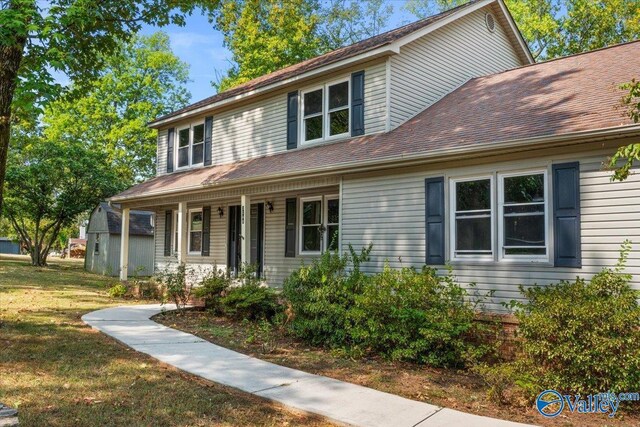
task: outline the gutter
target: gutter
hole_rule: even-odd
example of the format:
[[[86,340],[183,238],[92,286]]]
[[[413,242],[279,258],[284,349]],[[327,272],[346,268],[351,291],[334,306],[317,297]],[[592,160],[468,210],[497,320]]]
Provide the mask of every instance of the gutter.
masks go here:
[[[147,193],[140,197],[111,197],[108,202],[139,201],[185,193],[196,193],[221,189],[230,189],[264,181],[277,182],[284,181],[294,178],[304,178],[310,176],[318,177],[343,173],[355,173],[389,169],[400,166],[406,167],[410,166],[435,163],[443,161],[473,157],[483,153],[488,154],[498,149],[502,153],[514,152],[537,148],[541,145],[552,143],[556,146],[573,145],[577,143],[591,142],[603,139],[612,139],[618,137],[640,136],[640,125],[635,124],[613,127],[602,130],[573,132],[568,134],[537,137],[500,142],[488,142],[475,145],[437,151],[426,154],[424,153],[386,157],[370,161],[341,163],[334,166],[327,166],[301,171],[264,175],[218,183],[212,183],[206,186],[200,185],[189,186],[169,191],[156,191]]]

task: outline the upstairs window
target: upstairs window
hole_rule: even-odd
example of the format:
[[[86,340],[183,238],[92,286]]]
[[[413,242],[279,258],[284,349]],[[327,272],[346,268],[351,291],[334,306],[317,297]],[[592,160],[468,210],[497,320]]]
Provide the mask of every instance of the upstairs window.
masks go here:
[[[318,142],[344,136],[350,134],[350,84],[348,79],[343,81],[327,84],[321,87],[311,89],[302,93],[302,143]]]
[[[203,164],[204,158],[204,124],[200,123],[178,129],[177,136],[178,140],[177,157],[176,162],[178,169],[201,165]]]

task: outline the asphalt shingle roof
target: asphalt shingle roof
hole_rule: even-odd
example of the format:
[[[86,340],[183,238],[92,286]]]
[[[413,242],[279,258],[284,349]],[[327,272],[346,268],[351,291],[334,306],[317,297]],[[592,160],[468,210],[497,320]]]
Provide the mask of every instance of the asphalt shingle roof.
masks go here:
[[[353,44],[304,61],[254,79],[250,81],[194,103],[163,116],[156,118],[151,124],[165,120],[245,93],[288,79],[333,63],[365,53],[389,44],[401,38],[441,20],[476,3],[481,0],[473,0],[467,3],[443,12],[403,26],[398,28],[372,37]]]
[[[243,161],[160,176],[135,186],[116,196],[115,199],[144,197],[150,194],[207,187],[213,184],[249,178],[267,178],[286,173],[295,173],[361,162],[365,163],[411,155],[428,156],[435,153],[482,144],[495,148],[506,142],[537,137],[550,137],[585,131],[592,131],[634,124],[619,106],[623,92],[618,86],[640,76],[640,40],[582,54],[518,68],[495,74],[472,79],[462,86],[397,128],[387,133],[370,135]]]

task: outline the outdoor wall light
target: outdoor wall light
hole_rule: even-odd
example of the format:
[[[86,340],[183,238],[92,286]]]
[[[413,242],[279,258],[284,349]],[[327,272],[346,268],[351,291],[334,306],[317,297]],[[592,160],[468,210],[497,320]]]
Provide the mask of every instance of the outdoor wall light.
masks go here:
[[[222,207],[218,207],[217,211],[219,215],[220,218],[222,218],[224,214],[224,211]]]
[[[274,202],[268,201],[267,200],[266,205],[270,213],[273,212],[274,208],[273,203]]]

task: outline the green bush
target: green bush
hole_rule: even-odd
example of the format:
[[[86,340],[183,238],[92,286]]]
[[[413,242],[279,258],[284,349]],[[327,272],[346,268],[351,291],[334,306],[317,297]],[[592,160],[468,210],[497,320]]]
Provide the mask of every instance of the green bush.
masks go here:
[[[208,273],[205,276],[194,290],[194,296],[204,300],[205,307],[215,313],[221,313],[222,309],[221,302],[222,297],[229,287],[231,283],[231,277],[228,271],[218,269],[215,267]]]
[[[367,278],[360,270],[360,265],[368,259],[371,247],[364,249],[358,255],[350,246],[349,253],[341,255],[336,252],[326,252],[308,266],[302,266],[288,277],[284,283],[283,294],[288,301],[294,314],[289,324],[289,328],[294,335],[316,345],[326,345],[332,347],[342,347],[350,343],[350,322],[348,312],[354,306],[356,295],[360,294]]]
[[[222,297],[221,302],[224,313],[233,318],[255,320],[263,319],[270,320],[279,311],[280,307],[277,294],[272,288],[255,284],[248,284],[231,288],[226,295]]]
[[[640,388],[640,306],[638,302],[639,293],[630,287],[631,276],[623,272],[630,245],[625,243],[618,265],[613,269],[605,268],[588,282],[581,278],[547,287],[535,287],[521,290],[530,303],[515,312],[519,322],[519,335],[522,339],[522,355],[531,374],[543,387],[577,393],[636,390]]]
[[[166,294],[163,298],[163,300],[168,299],[174,302],[177,308],[184,308],[188,303],[191,297],[191,292],[192,288],[189,283],[189,281],[194,275],[193,269],[189,268],[183,263],[180,263],[176,269],[167,268],[159,277],[160,282],[163,284]]]
[[[640,306],[638,302],[639,293],[630,287],[631,276],[624,273],[624,267],[631,245],[625,241],[618,265],[614,268],[605,268],[589,281],[580,278],[545,287],[520,288],[528,303],[517,306],[515,314],[519,321],[518,335],[520,339],[518,355],[516,361],[499,365],[486,372],[497,378],[496,370],[509,377],[527,398],[531,399],[542,390],[553,389],[561,392],[586,394],[610,391],[617,392],[640,389]]]
[[[350,247],[349,254],[325,253],[309,266],[302,266],[285,281],[284,292],[293,313],[289,326],[294,335],[312,344],[332,347],[352,355],[368,353],[380,354],[395,360],[408,360],[438,366],[461,366],[472,356],[484,353],[489,346],[473,343],[481,325],[474,322],[475,308],[469,300],[466,290],[456,283],[452,276],[438,277],[434,269],[425,268],[420,271],[410,268],[395,270],[386,266],[382,273],[368,276],[361,272],[361,264],[367,261],[371,250],[370,246],[358,254]]]
[[[123,284],[121,283],[117,283],[108,289],[108,293],[110,297],[115,298],[120,298],[124,297],[127,293],[128,291],[127,287]]]
[[[456,283],[452,276],[439,277],[435,269],[424,267],[420,272],[413,268],[391,269],[386,265],[382,273],[371,276],[355,300],[355,305],[350,311],[349,316],[353,325],[350,332],[354,343],[395,360],[405,360],[428,364],[434,366],[461,366],[478,346],[472,343],[471,339],[482,325],[474,321],[475,311],[473,305],[466,300],[468,294],[466,290]]]

